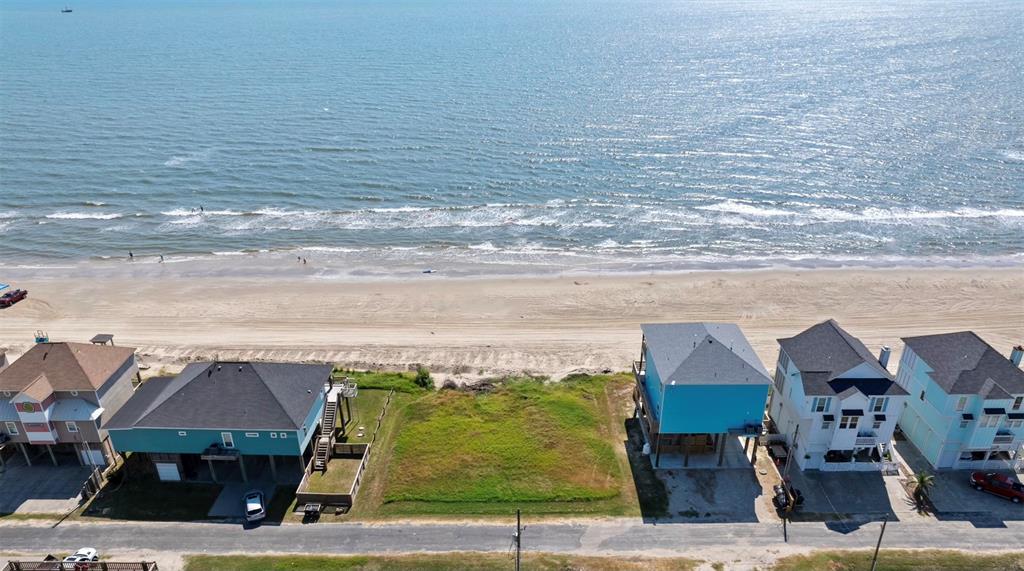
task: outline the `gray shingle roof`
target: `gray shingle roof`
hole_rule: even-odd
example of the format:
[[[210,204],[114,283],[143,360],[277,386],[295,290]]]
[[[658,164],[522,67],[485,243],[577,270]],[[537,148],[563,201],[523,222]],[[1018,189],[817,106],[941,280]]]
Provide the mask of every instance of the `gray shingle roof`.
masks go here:
[[[888,396],[907,395],[906,391],[896,384],[890,372],[883,367],[862,342],[841,328],[833,319],[815,325],[793,337],[778,340],[781,347],[800,372],[805,394],[809,396],[822,396],[839,395],[854,388],[867,396]],[[867,364],[878,377],[837,379],[837,377],[863,364]]]
[[[332,371],[332,366],[278,363],[197,363],[189,364],[177,377],[153,379],[145,383],[104,427],[110,429],[140,427],[162,428],[295,429],[301,427]]]
[[[738,326],[734,324],[702,323],[673,323],[669,324],[642,324],[641,328],[652,359],[663,384],[689,384],[693,385],[710,384],[770,384],[770,379],[767,372]]]
[[[1024,372],[972,331],[958,332],[903,338],[904,343],[934,371],[929,375],[948,394],[970,394],[992,399],[1006,399],[1013,395],[1024,394]]]

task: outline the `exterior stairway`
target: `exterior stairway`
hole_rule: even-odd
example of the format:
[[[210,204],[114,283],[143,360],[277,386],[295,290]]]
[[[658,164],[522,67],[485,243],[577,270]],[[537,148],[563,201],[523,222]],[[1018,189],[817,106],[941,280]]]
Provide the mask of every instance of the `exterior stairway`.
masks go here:
[[[337,412],[337,400],[333,391],[329,391],[327,397],[324,407],[321,423],[321,435],[316,443],[313,468],[315,470],[326,471],[335,435]]]

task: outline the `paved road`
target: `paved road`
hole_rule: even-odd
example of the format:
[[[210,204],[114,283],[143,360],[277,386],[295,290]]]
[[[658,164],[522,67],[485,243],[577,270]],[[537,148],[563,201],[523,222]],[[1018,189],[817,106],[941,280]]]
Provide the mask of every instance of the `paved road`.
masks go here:
[[[484,524],[428,524],[400,525],[336,524],[265,526],[250,530],[233,524],[65,523],[56,528],[26,523],[0,525],[0,545],[4,551],[71,551],[85,544],[105,549],[216,553],[245,552],[302,552],[335,554],[470,550],[505,552],[510,545],[511,526]],[[524,534],[524,547],[530,551],[624,554],[642,551],[650,554],[681,555],[717,547],[726,550],[762,550],[785,547],[781,524],[747,523],[722,523],[644,524],[631,520],[574,524],[529,524]],[[976,525],[966,521],[893,522],[887,525],[885,547],[928,548],[969,548],[979,550],[1012,549],[1024,545],[1024,522],[1013,521]],[[876,522],[845,529],[822,523],[797,523],[788,525],[789,546],[799,548],[873,548],[880,524]]]

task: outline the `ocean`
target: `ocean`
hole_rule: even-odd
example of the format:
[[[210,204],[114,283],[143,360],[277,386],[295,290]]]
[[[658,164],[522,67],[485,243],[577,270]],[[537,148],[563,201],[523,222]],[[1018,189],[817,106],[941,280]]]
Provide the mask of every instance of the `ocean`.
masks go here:
[[[384,276],[431,269],[451,275],[799,266],[1014,265],[1024,261],[1024,6],[1018,1],[924,2],[512,0],[75,0],[66,15],[54,1],[4,0],[0,8],[0,268],[105,267],[132,255],[144,263],[198,261],[215,268],[244,257],[269,265],[306,258],[329,276]]]

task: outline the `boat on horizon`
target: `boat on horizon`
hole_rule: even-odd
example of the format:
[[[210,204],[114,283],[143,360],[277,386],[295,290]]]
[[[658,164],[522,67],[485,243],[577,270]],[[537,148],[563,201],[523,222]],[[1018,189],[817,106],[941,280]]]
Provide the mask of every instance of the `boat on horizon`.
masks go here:
[[[61,11],[61,13],[70,13],[74,11],[69,7],[66,4],[65,6]]]

